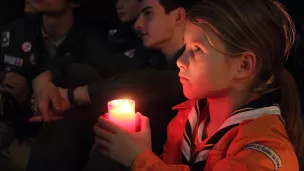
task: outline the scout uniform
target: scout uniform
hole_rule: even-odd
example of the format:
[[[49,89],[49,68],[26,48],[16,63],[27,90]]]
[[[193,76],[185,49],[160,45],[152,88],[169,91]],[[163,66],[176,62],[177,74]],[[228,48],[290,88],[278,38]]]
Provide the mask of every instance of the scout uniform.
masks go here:
[[[69,32],[61,39],[55,42],[50,41],[49,37],[42,26],[42,16],[38,14],[37,15],[29,16],[17,21],[2,29],[1,56],[1,63],[5,63],[2,69],[8,72],[15,72],[23,76],[30,82],[40,73],[51,67],[57,67],[52,63],[53,58],[58,58],[62,60],[71,58],[74,59],[82,59],[89,60],[95,57],[94,54],[101,54],[101,52],[106,52],[106,46],[104,45],[94,49],[91,47],[96,47],[96,45],[105,42],[105,37],[102,39],[97,32],[92,29],[83,26],[81,21],[76,20]],[[97,38],[101,40],[96,40]]]
[[[253,170],[266,171],[276,170],[287,171],[298,171],[298,163],[294,148],[289,139],[285,128],[284,121],[281,116],[280,109],[272,95],[268,94],[259,99],[255,100],[233,112],[230,117],[226,120],[215,134],[210,137],[204,139],[204,125],[208,119],[208,112],[204,112],[204,108],[199,107],[199,103],[194,101],[188,101],[175,107],[179,112],[177,116],[172,120],[168,126],[168,139],[165,148],[162,161],[151,152],[146,151],[139,155],[132,165],[134,171],[152,170],[163,171],[161,170],[172,171],[186,171],[190,170],[211,171],[249,171]],[[196,125],[197,121],[200,124]]]

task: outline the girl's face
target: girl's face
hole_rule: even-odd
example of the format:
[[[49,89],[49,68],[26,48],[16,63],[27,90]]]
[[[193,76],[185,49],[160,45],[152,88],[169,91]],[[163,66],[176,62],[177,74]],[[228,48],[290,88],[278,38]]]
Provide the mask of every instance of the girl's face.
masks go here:
[[[214,32],[208,27],[200,27],[188,21],[186,27],[184,36],[184,40],[186,45],[186,49],[183,55],[178,59],[177,64],[180,70],[179,74],[181,83],[183,87],[184,94],[188,99],[192,99],[196,100],[204,98],[220,97],[225,95],[230,92],[233,86],[236,71],[238,63],[235,58],[229,57],[222,53],[221,52],[225,52],[225,48],[224,44]],[[212,47],[212,45],[217,48],[216,49]],[[215,49],[222,51],[220,52]]]

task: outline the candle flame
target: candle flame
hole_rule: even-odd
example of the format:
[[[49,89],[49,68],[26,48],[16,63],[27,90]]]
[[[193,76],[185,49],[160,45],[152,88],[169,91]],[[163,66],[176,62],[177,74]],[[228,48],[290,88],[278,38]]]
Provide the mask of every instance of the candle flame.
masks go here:
[[[120,100],[115,100],[111,101],[108,103],[109,111],[121,112],[123,113],[127,112],[128,113],[132,112],[135,113],[135,102],[133,100],[123,99],[118,99]]]
[[[128,130],[133,131],[137,130],[136,129],[136,122],[135,107],[135,103],[133,100],[123,99],[117,99],[119,100],[115,100],[108,102],[108,105],[109,119],[115,123],[123,127]]]

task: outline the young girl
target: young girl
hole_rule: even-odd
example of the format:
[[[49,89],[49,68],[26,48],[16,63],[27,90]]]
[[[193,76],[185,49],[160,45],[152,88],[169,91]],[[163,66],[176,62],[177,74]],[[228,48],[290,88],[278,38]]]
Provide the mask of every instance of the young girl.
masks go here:
[[[284,64],[295,41],[296,34],[293,22],[281,4],[275,0],[203,0],[188,11],[188,21],[184,36],[186,50],[177,62],[180,72],[179,74],[185,96],[190,100],[173,108],[179,111],[176,117],[169,123],[167,132],[168,138],[164,151],[162,160],[152,153],[148,119],[140,114],[141,130],[135,133],[127,132],[101,117],[94,128],[97,135],[96,142],[101,147],[101,152],[123,165],[137,171],[141,170],[158,171],[164,170],[181,171],[193,170],[216,171],[250,171],[254,170],[263,171],[273,170],[290,171],[299,171],[297,157],[301,153],[303,138],[303,128],[299,100],[295,82],[289,72],[284,68]]]

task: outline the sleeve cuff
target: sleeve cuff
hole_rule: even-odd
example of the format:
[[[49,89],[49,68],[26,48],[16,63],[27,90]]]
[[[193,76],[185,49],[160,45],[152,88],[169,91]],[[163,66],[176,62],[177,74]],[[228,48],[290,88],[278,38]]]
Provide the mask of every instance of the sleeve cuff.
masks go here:
[[[143,152],[136,158],[131,166],[131,170],[134,171],[140,170],[144,168],[148,168],[153,166],[156,165],[161,165],[165,163],[157,156],[151,151],[149,150],[147,150]]]

